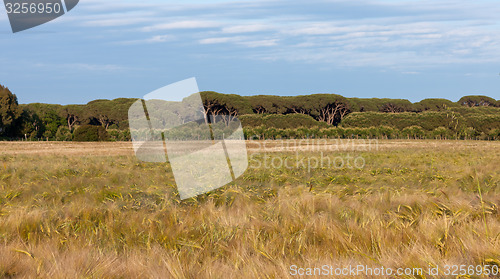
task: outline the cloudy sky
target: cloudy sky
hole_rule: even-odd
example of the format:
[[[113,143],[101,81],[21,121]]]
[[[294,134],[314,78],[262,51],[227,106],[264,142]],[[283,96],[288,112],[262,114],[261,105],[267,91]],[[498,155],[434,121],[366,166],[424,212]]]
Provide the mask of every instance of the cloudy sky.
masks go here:
[[[20,33],[12,34],[5,9],[0,9],[0,83],[9,87],[18,97],[21,103],[39,102],[60,103],[85,103],[94,99],[111,99],[121,97],[140,97],[158,88],[186,78],[196,77],[201,90],[209,90],[246,95],[262,94],[293,95],[317,93],[334,93],[352,97],[406,98],[412,101],[436,97],[458,100],[462,95],[481,94],[500,99],[500,6],[498,1],[479,0],[475,1],[338,0],[212,1],[177,1],[81,0],[77,7],[65,15],[49,23]]]

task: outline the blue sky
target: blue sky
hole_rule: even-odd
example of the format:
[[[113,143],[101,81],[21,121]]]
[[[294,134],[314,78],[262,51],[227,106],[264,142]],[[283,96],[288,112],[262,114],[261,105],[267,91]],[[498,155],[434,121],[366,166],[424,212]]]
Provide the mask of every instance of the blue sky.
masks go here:
[[[273,1],[177,1],[81,0],[77,7],[65,15],[44,25],[20,33],[12,34],[4,8],[0,7],[0,83],[9,87],[18,97],[20,103],[40,102],[65,104],[84,103],[96,99],[111,99],[121,97],[140,97],[156,89],[177,81],[192,77],[197,77],[200,89],[247,95],[263,94],[292,95],[319,93],[335,93],[350,97],[406,98],[412,101],[438,97],[456,100],[465,95],[480,94],[500,99],[500,6],[498,1],[403,1],[345,0]]]

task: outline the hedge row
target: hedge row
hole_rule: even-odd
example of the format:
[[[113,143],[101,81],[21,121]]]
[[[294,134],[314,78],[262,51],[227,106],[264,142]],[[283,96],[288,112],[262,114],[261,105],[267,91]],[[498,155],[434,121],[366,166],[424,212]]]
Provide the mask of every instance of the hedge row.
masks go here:
[[[342,127],[355,127],[364,128],[382,126],[387,126],[401,130],[413,126],[419,126],[427,131],[431,131],[440,127],[444,127],[457,132],[471,127],[480,133],[487,133],[491,130],[496,129],[500,129],[500,114],[474,114],[462,115],[449,110],[448,112],[433,112],[411,113],[403,113],[391,114],[374,112],[356,113],[352,113],[345,118],[342,123]]]
[[[500,113],[487,113],[496,108],[476,108],[474,112],[469,112],[474,110],[468,109],[468,113],[453,111],[446,111],[440,112],[434,111],[430,111],[419,113],[390,113],[368,112],[358,112],[350,114],[341,122],[341,126],[347,128],[353,128],[388,127],[399,130],[414,126],[418,126],[427,132],[432,131],[441,127],[448,129],[454,134],[459,133],[471,127],[477,132],[487,134],[492,130],[500,129]],[[266,129],[287,129],[310,128],[323,129],[332,127],[323,122],[319,122],[309,116],[301,114],[277,115],[272,114],[270,115],[245,115],[240,117],[243,126],[247,129],[252,129],[258,127],[266,127]]]
[[[263,126],[254,128],[245,128],[244,131],[246,139],[270,140],[271,139],[296,139],[319,138],[333,138],[352,139],[356,138],[375,139],[450,139],[483,140],[500,140],[500,129],[493,129],[486,132],[480,132],[472,127],[469,127],[459,131],[453,131],[445,127],[439,127],[429,131],[424,129],[420,126],[412,126],[401,129],[385,126],[362,128],[345,128],[341,127],[321,128],[309,128],[283,129],[269,128]]]
[[[308,115],[302,114],[293,114],[283,115],[277,114],[259,115],[244,115],[239,118],[241,122],[243,127],[256,127],[265,126],[271,128],[289,129],[293,128],[306,127],[310,128],[313,127],[325,128],[329,126],[326,122],[320,122],[316,120],[312,117]]]
[[[387,126],[361,128],[353,127],[304,127],[283,129],[265,126],[251,127],[247,127],[243,128],[245,138],[257,140],[272,139],[296,139],[319,138],[365,138],[388,139],[463,139],[500,140],[500,129],[492,129],[485,132],[481,132],[472,127],[468,127],[458,131],[452,130],[446,127],[438,127],[432,130],[427,130],[417,125],[399,129]],[[190,124],[178,129],[171,130],[165,134],[165,137],[174,140],[206,140],[211,138],[205,127]],[[236,130],[236,127],[226,127],[218,125],[212,125],[212,132],[216,139],[226,138]],[[140,138],[149,135],[149,130],[144,130],[133,132]],[[157,140],[161,140],[161,134],[159,131],[154,134],[158,135]]]
[[[108,129],[109,130],[104,129],[102,126],[84,125],[75,129],[73,133],[69,131],[68,127],[63,126],[59,127],[54,137],[42,137],[38,138],[34,137],[30,137],[27,135],[22,140],[38,141],[42,140],[59,141],[74,141],[81,142],[104,141],[130,141],[131,139],[129,130]]]

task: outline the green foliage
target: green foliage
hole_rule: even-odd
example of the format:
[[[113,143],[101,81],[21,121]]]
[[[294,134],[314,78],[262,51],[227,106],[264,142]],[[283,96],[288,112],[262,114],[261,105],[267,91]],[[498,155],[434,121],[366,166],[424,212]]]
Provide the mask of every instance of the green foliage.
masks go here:
[[[15,129],[15,123],[20,117],[22,113],[22,109],[18,105],[17,97],[7,88],[1,85],[0,86],[0,136],[13,136]]]
[[[313,94],[313,95],[290,97],[286,97],[288,100],[288,113],[299,113],[309,115],[318,121],[325,122],[330,125],[338,125],[346,115],[351,112],[350,106],[346,98],[342,96],[334,94]]]
[[[425,136],[425,131],[420,126],[416,125],[408,127],[407,127],[402,130],[403,137],[404,136],[405,136],[409,138],[419,139],[423,139]]]
[[[496,140],[500,140],[500,129],[492,129],[486,133],[487,139]]]
[[[244,115],[239,118],[241,122],[243,127],[253,127],[266,126],[264,127],[283,129],[305,127],[309,128],[314,127],[324,127],[328,126],[325,122],[320,122],[316,120],[310,116],[302,114],[296,114],[280,115],[270,114],[268,115]]]
[[[439,127],[433,130],[428,131],[417,125],[400,129],[384,126],[363,128],[355,127],[339,127],[317,128],[307,128],[303,127],[294,129],[279,129],[272,127],[265,127],[263,126],[250,128],[248,127],[244,128],[244,131],[246,139],[272,140],[277,139],[316,139],[323,138],[334,139],[338,138],[343,139],[437,139],[444,140],[448,139],[487,140],[496,140],[500,139],[500,129],[494,129],[481,133],[472,127],[468,127],[455,131],[445,127]]]
[[[500,113],[492,114],[487,114],[479,113],[462,115],[453,111],[444,111],[440,112],[430,111],[419,113],[408,113],[388,114],[372,112],[362,113],[354,113],[349,115],[341,124],[346,127],[365,127],[386,125],[400,130],[412,126],[420,126],[427,131],[431,131],[439,127],[445,127],[455,131],[459,131],[467,127],[472,127],[480,132],[486,132],[490,129],[500,128]]]
[[[238,95],[232,94],[223,94],[211,91],[205,91],[200,93],[205,109],[208,114],[216,115],[217,114],[227,115],[230,114],[238,115],[249,114],[253,113],[252,107],[248,100],[244,97]]]
[[[377,98],[349,98],[348,101],[352,112],[405,112],[414,111],[413,104],[409,101],[405,99],[391,99],[385,98],[381,99]]]
[[[109,135],[105,129],[101,126],[84,125],[77,128],[74,133],[73,138],[74,141],[84,142],[93,141],[105,141],[109,140]]]
[[[67,126],[60,126],[57,131],[55,137],[56,140],[59,141],[71,141],[72,139],[72,134]]]
[[[334,94],[318,94],[299,96],[273,96],[269,95],[243,96],[206,91],[201,93],[206,119],[221,135],[230,133],[232,124],[236,118],[240,118],[246,137],[271,138],[308,138],[312,137],[343,138],[361,137],[386,138],[432,138],[439,139],[452,138],[497,139],[500,128],[500,102],[487,96],[465,96],[457,103],[444,99],[426,99],[414,104],[405,99],[347,98]],[[108,140],[119,141],[130,140],[130,132],[128,128],[128,110],[137,99],[121,98],[113,100],[95,100],[83,105],[70,105],[36,104],[18,105],[16,96],[0,84],[0,136],[11,138],[24,138],[33,140],[44,138],[51,140]],[[168,132],[172,138],[183,139],[206,138],[199,123],[188,123],[180,126],[178,122],[178,113],[186,113],[184,107],[174,102],[152,102],[149,106],[162,113],[157,116],[162,118],[151,120],[171,124],[178,127]],[[74,130],[80,126],[78,133]]]
[[[288,108],[286,101],[284,97],[269,95],[260,95],[256,96],[252,96],[246,97],[252,109],[253,113],[258,114],[282,114],[286,113]]]
[[[24,109],[20,119],[21,124],[19,133],[21,137],[32,140],[38,138],[42,137],[45,130],[45,126],[39,116],[39,115],[30,110]]]
[[[486,133],[490,130],[496,129],[500,129],[500,114],[496,113],[498,114],[476,114],[468,115],[465,119],[465,124],[467,127],[471,127],[480,133]]]
[[[436,139],[446,139],[451,137],[452,135],[451,131],[448,128],[444,127],[439,127],[435,129],[434,129],[430,135],[431,135],[431,138]]]
[[[132,104],[137,100],[135,99],[120,98],[113,100],[96,100],[88,103],[85,107],[85,113],[83,117],[89,124],[100,125],[107,129],[110,125],[114,125],[121,129],[128,129],[128,110]]]
[[[111,141],[130,141],[131,139],[130,130],[109,129],[108,129],[108,133]]]
[[[418,102],[413,105],[414,109],[418,112],[427,111],[431,110],[432,111],[445,111],[449,108],[458,107],[458,104],[446,99],[425,99],[419,102]]]
[[[478,95],[474,95],[476,96],[465,96],[461,98],[458,102],[460,105],[468,107],[476,107],[487,106],[485,107],[492,106],[498,106],[496,100],[490,97]]]
[[[45,128],[44,130],[43,137],[51,139],[55,139],[57,131],[59,130],[59,128],[65,125],[65,120],[54,111],[49,111],[43,116],[42,121],[43,123]]]
[[[451,107],[449,110],[457,113],[464,116],[472,115],[491,114],[499,114],[500,112],[500,108],[490,106],[474,107],[457,106],[455,107]]]
[[[46,114],[54,112],[63,119],[65,124],[71,131],[78,125],[100,125],[106,128],[112,125],[116,128],[124,130],[128,128],[128,110],[130,107],[137,99],[120,98],[113,100],[96,100],[84,105],[64,105],[66,106],[47,104],[42,104],[36,103],[34,104],[22,105],[23,109],[36,114],[42,119]]]
[[[390,113],[397,113],[414,111],[413,106],[413,105],[410,101],[406,100],[393,100],[391,101],[383,104],[381,108],[380,109],[381,112]]]

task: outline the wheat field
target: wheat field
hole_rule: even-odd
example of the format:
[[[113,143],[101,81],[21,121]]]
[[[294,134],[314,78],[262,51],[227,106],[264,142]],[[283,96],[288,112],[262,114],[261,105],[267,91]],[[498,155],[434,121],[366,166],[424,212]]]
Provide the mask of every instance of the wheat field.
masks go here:
[[[367,141],[351,141],[348,148],[331,149],[340,143],[334,141],[316,142],[301,141],[300,145],[319,148],[301,148],[296,145],[283,147],[281,142],[248,142],[249,154],[252,160],[284,161],[288,158],[303,159],[323,157],[339,158],[363,158],[363,167],[339,166],[292,167],[255,165],[228,186],[185,201],[179,201],[173,176],[168,164],[139,162],[135,157],[130,143],[0,142],[0,278],[293,278],[290,266],[307,267],[362,265],[391,268],[424,268],[449,265],[481,265],[500,266],[500,142],[454,141],[383,140],[377,142],[376,148],[366,148]],[[449,278],[442,275],[381,276],[377,278]],[[334,278],[376,278],[367,275]],[[463,278],[489,278],[482,274]],[[321,275],[306,278],[327,278]]]

